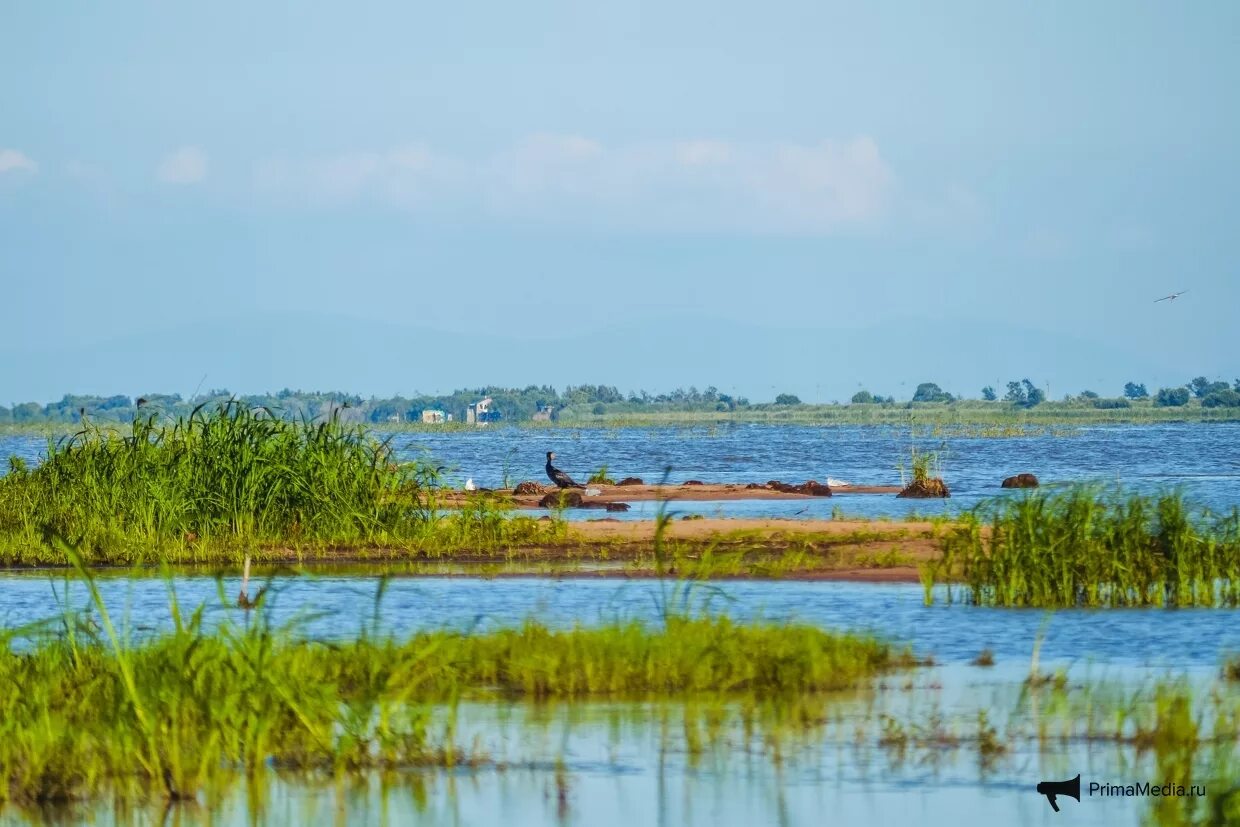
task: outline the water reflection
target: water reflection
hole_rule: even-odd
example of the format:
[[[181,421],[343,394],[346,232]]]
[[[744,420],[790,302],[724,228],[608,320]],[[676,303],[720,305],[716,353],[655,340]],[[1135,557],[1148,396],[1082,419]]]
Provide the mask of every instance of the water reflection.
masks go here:
[[[917,652],[943,662],[966,663],[988,648],[1001,663],[1028,664],[1035,639],[1042,638],[1041,657],[1046,664],[1058,665],[1215,670],[1224,654],[1240,651],[1240,610],[1202,609],[1009,610],[946,604],[945,596],[927,608],[920,585],[835,582],[731,581],[694,587],[692,608],[725,613],[736,619],[794,620],[828,628],[869,631],[883,638],[912,644]],[[459,629],[506,627],[531,616],[553,627],[635,619],[658,623],[661,583],[649,580],[441,577],[399,577],[388,581],[378,617],[378,631],[403,636],[416,631],[445,627]],[[281,576],[273,579],[267,606],[275,625],[296,622],[304,635],[329,638],[351,637],[375,624],[374,599],[380,581],[374,576]],[[15,628],[47,617],[56,611],[57,602],[80,609],[90,604],[85,586],[54,572],[0,572],[0,627]],[[167,584],[161,577],[101,577],[102,598],[135,634],[170,628]],[[172,581],[183,606],[206,605],[208,626],[227,618],[241,623],[245,616],[231,601],[241,586],[237,578],[225,578],[221,587],[212,577],[181,575]]]
[[[1152,817],[1152,823],[1172,825],[1203,815],[1205,803],[1088,796],[1062,802],[1057,816],[1033,787],[1039,780],[1069,778],[1125,783],[1159,779],[1169,772],[1186,772],[1221,795],[1235,763],[1236,743],[1221,745],[1222,758],[1205,749],[1194,752],[1188,765],[1174,765],[1175,749],[1145,748],[1100,737],[1106,726],[1081,723],[1079,712],[1089,704],[1106,705],[1098,690],[1047,687],[1034,691],[982,669],[954,666],[888,680],[875,689],[790,704],[685,703],[467,704],[458,709],[457,734],[487,756],[475,765],[433,770],[413,769],[360,773],[287,773],[269,767],[250,779],[240,777],[216,799],[180,804],[81,804],[57,810],[7,807],[0,812],[0,824],[301,825],[594,825],[628,827],[635,824],[706,825],[912,823],[931,825],[992,824],[1134,824]],[[1002,744],[989,752],[977,710],[984,709]],[[892,741],[890,720],[911,735],[903,742]]]

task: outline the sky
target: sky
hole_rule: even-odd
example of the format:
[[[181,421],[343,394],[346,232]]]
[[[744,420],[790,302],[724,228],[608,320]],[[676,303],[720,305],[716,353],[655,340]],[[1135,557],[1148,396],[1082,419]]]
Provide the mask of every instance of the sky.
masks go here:
[[[1240,192],[1240,5],[1232,2],[852,3],[794,0],[765,2],[242,3],[9,4],[0,15],[0,404],[65,394],[338,389],[383,396],[478,386],[601,383],[631,390],[713,385],[760,401],[790,391],[811,402],[847,398],[860,387],[906,399],[921,380],[973,397],[985,386],[1028,377],[1055,397],[1088,389],[1115,395],[1130,378],[1155,386],[1240,375],[1237,203]],[[1186,289],[1175,303],[1153,300]]]

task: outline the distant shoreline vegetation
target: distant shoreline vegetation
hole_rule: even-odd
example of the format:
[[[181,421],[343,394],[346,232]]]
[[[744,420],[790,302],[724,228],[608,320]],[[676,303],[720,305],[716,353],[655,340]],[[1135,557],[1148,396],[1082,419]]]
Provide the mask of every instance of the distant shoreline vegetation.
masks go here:
[[[490,424],[649,425],[728,421],[860,424],[939,423],[1076,423],[1240,420],[1240,378],[1231,384],[1198,376],[1181,386],[1148,391],[1145,385],[1129,381],[1120,396],[1104,397],[1090,389],[1053,401],[1028,379],[1009,382],[1003,394],[988,386],[981,390],[981,399],[956,395],[931,382],[920,383],[908,401],[861,389],[846,403],[806,403],[792,393],[777,393],[773,402],[756,402],[721,392],[716,387],[679,389],[658,395],[643,391],[623,393],[613,386],[593,385],[568,386],[562,391],[546,385],[521,388],[486,387],[456,390],[449,394],[365,398],[342,392],[310,392],[286,389],[272,394],[235,395],[222,388],[186,399],[178,394],[151,394],[135,397],[66,394],[59,402],[0,405],[0,428],[10,430],[79,424],[84,417],[98,424],[131,422],[138,412],[175,418],[188,416],[195,408],[214,408],[233,400],[251,408],[264,408],[285,419],[319,421],[334,417],[346,422],[394,427],[417,426],[436,428]]]

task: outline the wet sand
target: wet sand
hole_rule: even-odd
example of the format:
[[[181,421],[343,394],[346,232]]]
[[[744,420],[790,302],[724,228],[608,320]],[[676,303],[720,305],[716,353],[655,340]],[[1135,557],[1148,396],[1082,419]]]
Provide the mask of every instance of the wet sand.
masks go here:
[[[602,503],[656,501],[713,501],[822,499],[810,494],[783,491],[761,486],[755,487],[741,483],[703,483],[688,485],[589,485],[589,489],[599,492],[586,497],[589,502]],[[537,493],[517,494],[511,489],[499,489],[489,492],[520,508],[538,508],[540,500],[546,495],[558,491],[554,486],[541,486]],[[863,494],[898,494],[902,488],[897,485],[850,485],[831,487],[832,497]],[[463,492],[454,491],[443,494],[442,502],[450,506],[459,505],[472,495]]]
[[[416,546],[267,547],[254,555],[259,566],[283,565],[378,568],[391,572],[424,576],[449,576],[593,578],[643,578],[839,580],[881,582],[919,582],[919,565],[940,558],[942,527],[929,522],[862,520],[813,520],[701,518],[669,520],[662,535],[662,559],[655,559],[656,521],[624,521],[602,516],[592,520],[559,524],[556,529],[499,547],[421,550]],[[552,528],[550,516],[536,520]]]
[[[708,518],[670,521],[664,531],[664,540],[694,560],[709,548],[711,554],[737,553],[753,557],[758,565],[766,558],[775,559],[789,550],[801,551],[805,556],[802,566],[781,571],[775,576],[785,579],[890,582],[919,582],[918,564],[939,558],[941,549],[935,526],[928,522],[896,522],[857,520],[798,520]],[[655,521],[625,521],[603,518],[568,525],[568,543],[583,548],[604,544],[614,554],[623,558],[625,552],[648,553],[654,542],[656,527]],[[741,573],[714,575],[719,579],[758,577],[754,570]],[[654,576],[652,571],[618,572],[611,576]],[[608,572],[593,572],[594,576],[606,576]]]
[[[933,536],[934,526],[931,522],[904,522],[865,520],[801,520],[766,518],[716,518],[670,520],[665,531],[665,538],[690,540],[717,539],[763,539],[773,543],[817,537],[825,539],[862,536],[878,539],[894,539]],[[568,527],[569,537],[588,541],[604,539],[643,543],[653,543],[657,523],[652,520],[621,520],[603,518],[570,523]]]

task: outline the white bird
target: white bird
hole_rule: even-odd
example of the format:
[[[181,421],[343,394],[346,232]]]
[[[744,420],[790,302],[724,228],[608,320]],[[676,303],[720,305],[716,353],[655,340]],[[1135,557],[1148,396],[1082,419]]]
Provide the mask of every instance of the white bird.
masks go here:
[[[1162,298],[1155,300],[1154,304],[1164,301],[1170,301],[1172,302],[1180,296],[1188,292],[1188,289],[1183,291],[1176,292]]]
[[[473,481],[472,478],[468,478],[465,483],[464,490],[469,491],[476,491],[476,486]]]

